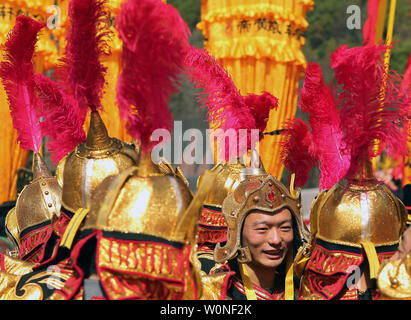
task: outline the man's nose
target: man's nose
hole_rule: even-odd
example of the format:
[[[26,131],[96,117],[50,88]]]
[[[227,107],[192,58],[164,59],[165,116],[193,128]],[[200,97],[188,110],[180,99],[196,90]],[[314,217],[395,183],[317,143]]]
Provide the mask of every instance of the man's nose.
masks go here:
[[[282,240],[280,235],[277,229],[275,228],[273,228],[269,234],[268,241],[271,244],[269,245],[277,246],[281,244]]]

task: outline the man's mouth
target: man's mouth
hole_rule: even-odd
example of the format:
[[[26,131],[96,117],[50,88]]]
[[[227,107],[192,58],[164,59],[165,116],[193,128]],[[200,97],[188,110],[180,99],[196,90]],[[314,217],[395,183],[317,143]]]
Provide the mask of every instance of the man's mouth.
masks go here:
[[[282,257],[284,250],[282,249],[278,250],[263,250],[263,253],[270,259],[278,259]]]

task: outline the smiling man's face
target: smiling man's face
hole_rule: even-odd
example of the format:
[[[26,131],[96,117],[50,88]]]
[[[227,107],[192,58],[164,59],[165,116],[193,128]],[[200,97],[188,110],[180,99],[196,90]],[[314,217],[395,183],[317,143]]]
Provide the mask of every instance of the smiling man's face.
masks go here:
[[[283,209],[274,213],[267,213],[262,211],[256,210],[248,214],[244,222],[242,236],[243,242],[243,246],[248,246],[252,257],[252,264],[258,267],[269,268],[277,268],[283,261],[288,251],[292,247],[293,236],[292,219],[291,212],[287,209]]]

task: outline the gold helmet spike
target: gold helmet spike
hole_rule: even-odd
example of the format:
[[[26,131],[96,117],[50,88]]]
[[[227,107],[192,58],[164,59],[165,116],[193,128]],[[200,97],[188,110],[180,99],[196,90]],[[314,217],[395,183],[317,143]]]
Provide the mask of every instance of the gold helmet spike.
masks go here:
[[[32,166],[33,180],[34,181],[41,177],[46,178],[53,177],[53,176],[42,157],[39,153],[34,153],[33,156],[33,162]]]
[[[106,150],[112,145],[112,141],[110,139],[105,125],[101,118],[100,114],[96,111],[92,111],[90,115],[90,125],[89,130],[87,135],[87,139],[85,144],[85,148],[91,152],[95,152],[99,150]]]
[[[260,176],[265,175],[267,174],[265,170],[257,150],[253,149],[251,152],[250,159],[250,163],[249,167],[245,167],[241,169],[240,176],[242,181],[244,181],[245,180],[247,176]]]
[[[109,137],[105,126],[98,112],[92,111],[90,117],[90,124],[87,136],[87,140],[84,144],[80,144],[70,153],[64,158],[60,162],[57,169],[60,181],[63,185],[62,203],[65,208],[73,212],[81,208],[90,208],[92,196],[98,184],[108,176],[117,174],[131,166],[135,165],[138,154],[134,146],[114,138]]]

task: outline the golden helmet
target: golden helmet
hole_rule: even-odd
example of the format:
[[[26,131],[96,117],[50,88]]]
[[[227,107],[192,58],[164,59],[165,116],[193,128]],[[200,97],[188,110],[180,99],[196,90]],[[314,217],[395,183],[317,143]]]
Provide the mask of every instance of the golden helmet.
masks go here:
[[[135,165],[137,157],[137,152],[134,146],[114,138],[109,137],[105,126],[98,112],[92,111],[90,117],[90,124],[86,142],[78,145],[75,149],[64,157],[60,162],[57,168],[56,173],[63,188],[62,200],[62,204],[64,208],[73,212],[80,208],[90,208],[92,198],[97,185],[109,175],[116,175],[125,169]]]
[[[13,239],[19,247],[20,258],[26,258],[31,251],[43,243],[52,232],[51,225],[51,220],[54,215],[58,215],[61,205],[61,200],[62,190],[55,176],[53,176],[39,153],[33,153],[33,180],[23,188],[17,199],[15,208],[10,211],[6,223],[6,227]]]
[[[341,245],[361,247],[363,242],[368,242],[376,247],[398,245],[402,232],[406,229],[407,211],[403,204],[383,183],[379,183],[373,176],[371,162],[367,161],[352,178],[340,181],[327,191],[317,198],[313,208],[311,223],[317,239]]]
[[[270,213],[273,213],[284,208],[288,208],[292,214],[293,220],[295,243],[298,243],[296,250],[304,243],[308,241],[308,231],[306,229],[301,216],[301,193],[299,189],[295,190],[291,187],[290,191],[279,181],[270,175],[266,173],[255,150],[252,151],[251,158],[251,162],[250,167],[242,169],[240,174],[242,181],[234,191],[226,197],[223,203],[222,212],[226,220],[228,228],[227,243],[223,246],[217,244],[214,253],[214,260],[218,263],[223,263],[228,260],[235,258],[241,263],[246,263],[251,261],[251,255],[248,247],[243,247],[241,243],[241,232],[244,221],[247,215],[254,210],[259,210]]]
[[[216,180],[212,190],[208,195],[203,205],[209,206],[222,208],[222,204],[227,195],[233,191],[239,185],[240,181],[240,177],[241,169],[245,168],[244,164],[242,164],[239,160],[235,163],[220,163],[215,166],[211,171],[220,170],[217,176],[216,175]],[[197,183],[199,185],[201,181],[202,176],[200,176]]]
[[[216,243],[226,241],[226,235],[227,227],[225,219],[222,213],[222,205],[225,198],[236,189],[240,182],[240,171],[245,167],[239,160],[235,163],[219,163],[210,170],[213,172],[219,170],[214,184],[212,189],[206,198],[200,217],[199,224],[199,236],[198,243],[214,245]],[[197,182],[198,186],[201,182],[202,176],[200,176]]]

